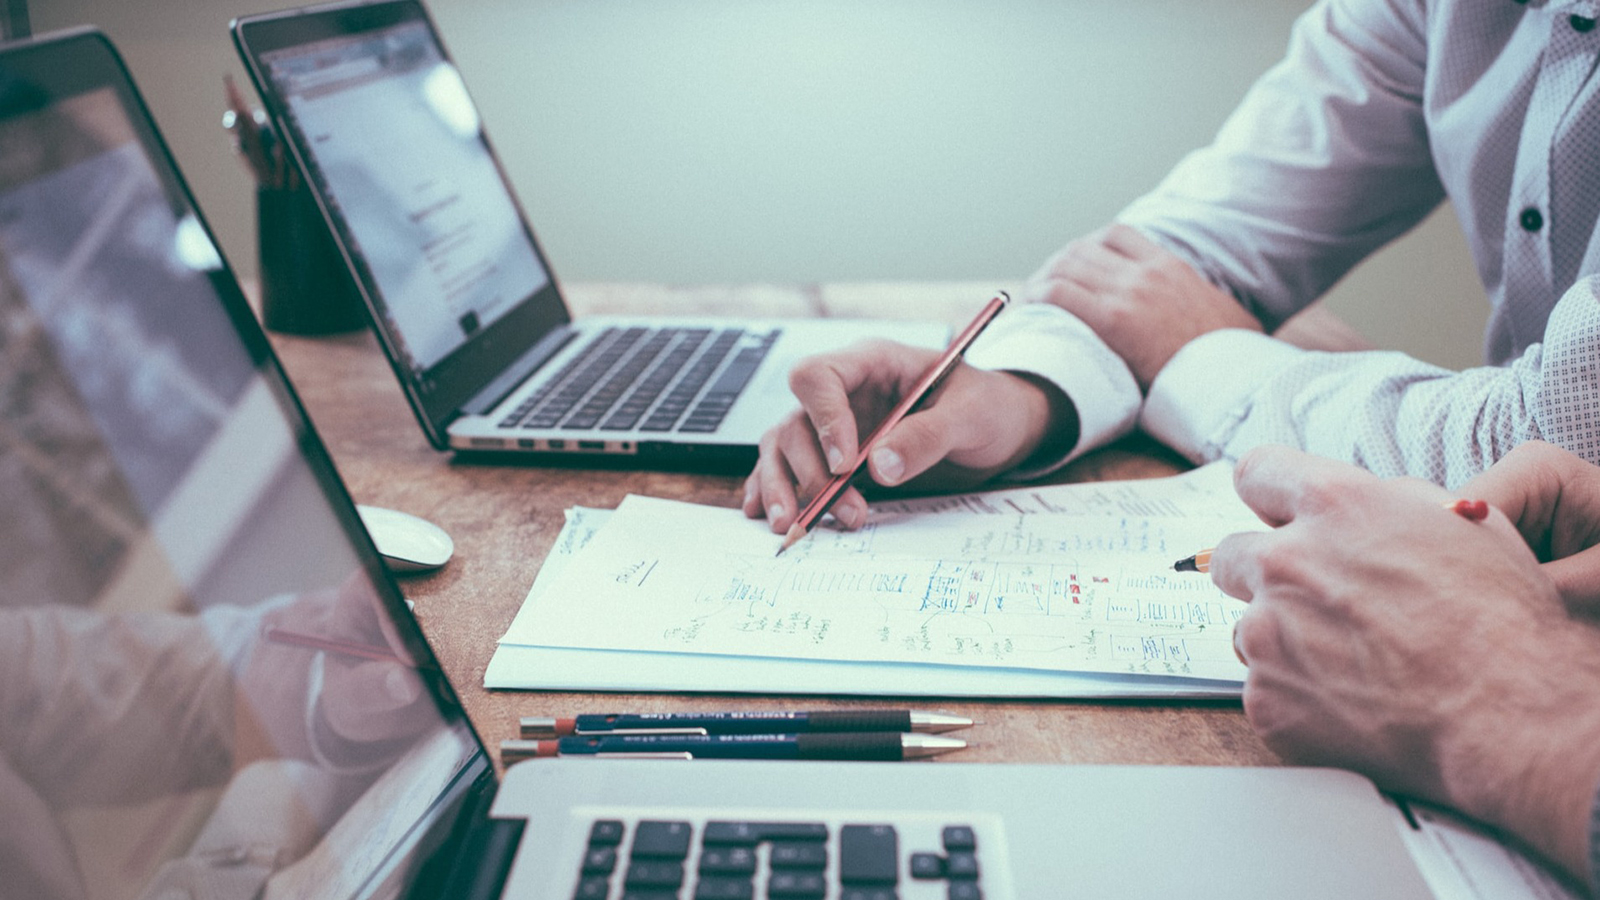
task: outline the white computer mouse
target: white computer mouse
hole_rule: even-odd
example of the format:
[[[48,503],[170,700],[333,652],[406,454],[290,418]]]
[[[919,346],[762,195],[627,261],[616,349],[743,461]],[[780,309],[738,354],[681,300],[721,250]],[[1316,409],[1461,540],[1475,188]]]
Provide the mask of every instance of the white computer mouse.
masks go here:
[[[428,520],[406,513],[386,508],[358,504],[357,509],[378,551],[391,571],[401,573],[429,571],[443,566],[453,554],[453,542],[447,532]]]

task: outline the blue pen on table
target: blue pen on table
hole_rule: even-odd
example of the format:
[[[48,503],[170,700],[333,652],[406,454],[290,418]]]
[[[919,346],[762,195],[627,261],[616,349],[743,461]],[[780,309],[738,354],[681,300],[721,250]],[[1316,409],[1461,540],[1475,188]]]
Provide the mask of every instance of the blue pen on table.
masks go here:
[[[795,712],[754,711],[614,714],[582,714],[571,717],[528,716],[520,718],[520,737],[525,739],[550,738],[574,735],[767,734],[791,734],[829,732],[909,732],[938,733],[969,727],[974,723],[971,719],[942,713],[897,709],[845,709]]]
[[[507,764],[524,759],[564,757],[667,759],[851,760],[856,761],[900,761],[926,758],[966,748],[966,741],[943,736],[914,733],[827,732],[802,734],[633,735],[573,736],[547,740],[508,740],[501,743],[501,760]]]

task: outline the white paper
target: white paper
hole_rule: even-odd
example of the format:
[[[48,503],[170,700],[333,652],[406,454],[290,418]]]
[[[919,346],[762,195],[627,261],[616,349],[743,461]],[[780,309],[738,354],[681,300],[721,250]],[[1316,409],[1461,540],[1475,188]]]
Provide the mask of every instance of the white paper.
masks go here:
[[[1231,626],[1245,607],[1222,594],[1202,575],[1172,573],[1171,562],[1232,532],[1261,525],[1233,496],[1225,469],[1211,467],[1177,478],[1028,489],[880,506],[856,533],[822,529],[775,559],[777,537],[738,511],[630,496],[568,564],[533,593],[502,643],[548,647],[1186,677],[1240,682],[1244,674],[1231,649]]]

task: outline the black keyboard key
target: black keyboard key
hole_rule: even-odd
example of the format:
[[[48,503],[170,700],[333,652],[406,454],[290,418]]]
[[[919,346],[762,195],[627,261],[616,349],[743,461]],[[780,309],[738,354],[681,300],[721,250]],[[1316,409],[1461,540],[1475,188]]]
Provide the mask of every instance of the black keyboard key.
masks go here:
[[[979,869],[976,854],[963,851],[950,853],[945,861],[946,877],[952,880],[976,880],[979,876]]]
[[[963,851],[975,851],[977,844],[975,833],[970,826],[948,826],[942,829],[942,843],[946,852]]]
[[[585,877],[580,880],[572,900],[606,900],[610,893],[610,880],[605,877]]]
[[[828,827],[823,823],[747,822],[711,821],[705,825],[702,836],[702,843],[708,846],[719,845],[752,846],[767,841],[827,841]]]
[[[822,900],[826,892],[826,883],[822,875],[808,872],[781,871],[772,873],[767,885],[767,895],[774,900]]]
[[[982,900],[982,891],[975,882],[967,881],[956,881],[950,883],[948,887],[947,900]]]
[[[924,880],[943,879],[945,875],[944,857],[934,853],[919,852],[911,854],[909,868],[911,878]]]
[[[616,845],[620,843],[624,834],[624,828],[623,823],[617,820],[597,820],[591,827],[589,838],[589,845]]]
[[[844,889],[840,896],[841,900],[898,900],[898,894],[894,888],[886,887],[855,887]]]
[[[772,844],[769,858],[771,867],[777,869],[824,869],[827,864],[828,853],[825,844],[813,842],[781,842]]]
[[[758,861],[754,851],[748,847],[738,846],[729,847],[707,847],[703,849],[699,861],[699,872],[703,875],[750,875],[755,872]]]
[[[583,860],[581,870],[583,875],[608,875],[614,871],[617,861],[617,848],[603,846],[599,847],[591,846],[586,851]]]
[[[625,889],[621,900],[680,900],[679,892],[675,889]]]
[[[631,854],[636,859],[643,857],[681,860],[687,856],[690,844],[692,829],[688,822],[674,821],[641,821],[636,828]]]
[[[754,886],[752,880],[720,877],[704,878],[695,886],[694,900],[751,900],[754,896]]]
[[[885,825],[844,825],[840,831],[840,855],[839,878],[845,885],[870,884],[895,884],[898,879],[898,842],[895,828]]]
[[[635,860],[630,863],[625,876],[625,885],[627,889],[659,889],[668,888],[676,890],[684,882],[684,866],[680,861]]]

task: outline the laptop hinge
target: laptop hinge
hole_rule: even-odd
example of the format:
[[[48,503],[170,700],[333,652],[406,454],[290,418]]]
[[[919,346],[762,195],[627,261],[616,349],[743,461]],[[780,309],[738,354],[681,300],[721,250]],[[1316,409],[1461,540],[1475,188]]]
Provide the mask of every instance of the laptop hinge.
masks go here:
[[[523,383],[529,375],[543,365],[576,337],[576,331],[564,327],[548,334],[527,351],[518,357],[497,377],[461,406],[461,413],[468,415],[482,415],[491,411]]]

